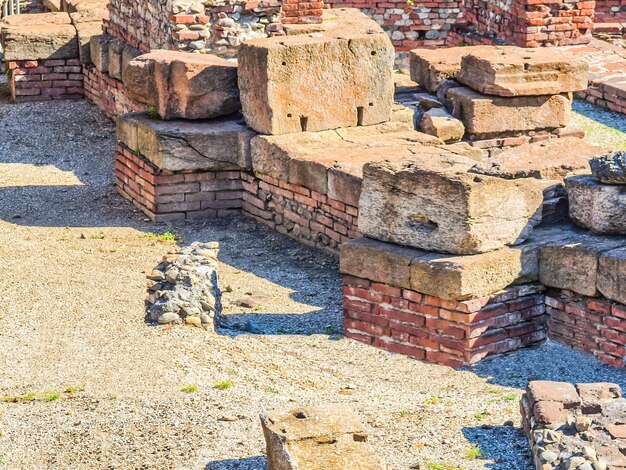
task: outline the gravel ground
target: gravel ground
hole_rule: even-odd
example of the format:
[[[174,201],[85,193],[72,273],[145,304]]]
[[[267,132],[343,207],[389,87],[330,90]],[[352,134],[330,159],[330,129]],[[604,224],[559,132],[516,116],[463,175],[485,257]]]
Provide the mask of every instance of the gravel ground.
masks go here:
[[[258,416],[262,411],[333,402],[348,403],[368,426],[373,444],[393,470],[423,467],[425,469],[531,469],[518,411],[519,394],[529,378],[615,381],[626,387],[625,373],[598,364],[594,359],[554,344],[485,362],[474,370],[457,371],[391,354],[342,338],[340,282],[336,260],[311,250],[245,219],[170,226],[150,223],[115,193],[112,180],[113,126],[88,103],[0,105],[0,256],[4,274],[0,298],[0,397],[0,465],[10,469],[98,469],[102,468],[265,469],[264,444]],[[144,323],[145,276],[173,246],[152,236],[170,230],[185,242],[220,240],[220,286],[230,286],[223,299],[229,328],[214,334],[192,327],[154,327]],[[479,445],[484,456],[470,459],[471,445]]]
[[[570,121],[570,126],[584,130],[586,134],[585,140],[592,144],[604,146],[609,146],[621,150],[626,150],[626,116],[608,109],[595,106],[587,102],[580,100],[575,100],[573,104],[573,112]]]

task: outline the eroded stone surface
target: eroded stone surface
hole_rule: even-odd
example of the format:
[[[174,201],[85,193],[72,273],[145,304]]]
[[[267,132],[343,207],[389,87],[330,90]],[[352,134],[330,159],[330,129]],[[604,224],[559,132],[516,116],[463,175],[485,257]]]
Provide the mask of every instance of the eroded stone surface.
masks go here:
[[[270,413],[260,416],[267,447],[268,468],[276,470],[322,469],[382,470],[387,468],[367,442],[368,438],[367,431],[346,405],[329,405],[325,406],[294,409],[287,413]]]
[[[375,22],[356,9],[328,10],[335,18],[325,19],[320,32],[254,40],[243,43],[238,51],[239,69],[239,85],[244,116],[249,126],[263,134],[282,134],[305,131],[319,131],[343,127],[372,125],[390,120],[393,100],[393,72],[394,52],[390,39]]]
[[[409,52],[411,78],[427,91],[432,93],[436,92],[441,82],[447,79],[455,78],[460,70],[462,57],[475,51],[491,47],[492,46],[473,46],[469,47],[459,47],[428,49],[416,49]]]
[[[109,45],[113,39],[110,36],[102,34],[90,37],[90,58],[96,69],[104,73],[108,73],[109,69]]]
[[[98,21],[80,22],[75,24],[75,25],[79,47],[79,56],[82,64],[89,64],[92,62],[91,55],[91,40],[93,36],[98,36],[102,34],[102,20]],[[72,15],[78,15],[76,13]]]
[[[598,263],[597,284],[598,290],[607,298],[621,303],[626,305],[626,248],[619,248],[604,253],[600,255]],[[626,330],[626,321],[623,326]]]
[[[217,259],[219,248],[218,243],[205,243],[195,242],[179,251],[164,256],[162,262],[148,275],[151,285],[148,289],[148,304],[147,321],[160,324],[181,323],[213,330],[221,310],[220,293],[217,277]]]
[[[512,133],[543,129],[556,129],[567,125],[571,111],[571,101],[566,95],[503,97],[486,95],[465,87],[454,87],[447,91],[446,96],[452,115],[460,119],[465,126],[468,133],[476,137],[487,138],[503,135],[511,135]]]
[[[435,136],[447,143],[459,142],[462,139],[465,132],[465,128],[462,122],[455,118],[442,108],[432,108],[424,113],[420,122],[420,127],[421,131],[427,134]]]
[[[605,152],[604,148],[595,146],[577,138],[560,138],[546,141],[523,145],[504,150],[500,152],[495,152],[488,158],[476,165],[471,171],[503,178],[520,178],[529,177],[552,180],[561,180],[568,176],[582,172],[587,172],[589,168],[589,159]]]
[[[620,151],[616,152],[612,152],[601,156],[597,156],[589,161],[590,164],[592,173],[597,180],[606,184],[626,184],[626,151]]]
[[[70,23],[69,15],[62,13],[41,14],[46,18],[15,18],[20,17],[40,17],[36,14],[30,15],[15,15],[13,22],[6,23],[1,28],[1,39],[4,52],[4,59],[10,61],[49,59],[70,59],[79,57],[78,44],[76,30]],[[51,22],[40,23],[48,18]]]
[[[622,431],[620,427],[622,420],[619,410],[624,402],[618,385],[609,383],[573,384],[562,382],[531,381],[521,401],[521,407],[523,426],[530,443],[535,469],[563,470],[576,469],[584,470],[605,469],[620,469],[626,465],[626,459],[621,450],[624,445],[621,439]]]
[[[600,183],[592,175],[581,175],[565,179],[565,183],[569,198],[569,213],[571,218],[577,225],[600,234],[626,234],[626,185],[611,185]]]
[[[145,113],[132,113],[119,118],[117,125],[117,137],[124,145],[148,159],[162,170],[175,172],[182,171],[211,170],[217,171],[249,169],[251,165],[250,154],[250,142],[255,133],[247,128],[242,118],[221,118],[203,122],[191,122],[178,120],[167,121],[151,118]]]
[[[240,109],[239,94],[237,86],[237,66],[235,62],[225,60],[212,55],[159,50],[137,57],[129,62],[124,71],[123,78],[129,96],[136,101],[155,107],[162,119],[205,119],[232,114]]]
[[[510,180],[469,174],[459,166],[450,164],[447,168],[442,164],[450,158],[444,154],[439,156],[421,159],[415,158],[405,161],[372,163],[365,165],[363,185],[359,208],[359,230],[366,235],[381,240],[422,249],[459,254],[471,254],[485,252],[523,242],[530,234],[534,226],[541,221],[542,189],[523,180]]]
[[[457,76],[457,80],[473,89],[489,95],[508,96],[530,96],[549,95],[586,90],[588,85],[588,63],[578,59],[569,53],[563,52],[555,48],[521,48],[510,46],[498,46],[480,49],[463,56],[461,60],[461,69]]]

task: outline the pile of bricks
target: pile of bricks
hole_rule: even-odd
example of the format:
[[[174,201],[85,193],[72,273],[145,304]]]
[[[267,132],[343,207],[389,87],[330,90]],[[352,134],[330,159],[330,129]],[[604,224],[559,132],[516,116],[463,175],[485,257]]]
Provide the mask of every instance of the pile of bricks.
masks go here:
[[[14,102],[82,99],[84,95],[82,69],[80,59],[50,59],[42,60],[8,61],[9,79],[9,88]]]
[[[601,298],[597,298],[582,296],[566,290],[548,292],[545,300],[550,318],[550,337],[575,349],[592,354],[604,363],[617,367],[623,367],[626,356],[626,306]]]

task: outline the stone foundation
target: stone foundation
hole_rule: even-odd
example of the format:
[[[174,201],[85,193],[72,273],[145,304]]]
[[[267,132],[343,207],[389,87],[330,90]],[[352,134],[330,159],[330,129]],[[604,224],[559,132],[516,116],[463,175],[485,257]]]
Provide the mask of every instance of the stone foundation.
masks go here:
[[[626,358],[626,307],[601,297],[590,297],[579,295],[567,290],[549,290],[546,295],[547,312],[550,318],[549,323],[549,331],[550,337],[577,350],[592,354],[604,363],[617,367],[624,367]]]
[[[61,100],[83,99],[84,94],[82,69],[80,59],[49,59],[47,60],[25,60],[8,62],[8,83],[12,98],[15,102]]]
[[[430,296],[408,289],[398,288],[388,284],[378,283],[365,279],[344,275],[344,328],[347,337],[393,352],[408,355],[424,361],[458,367],[475,363],[486,357],[509,352],[541,342],[546,338],[543,296],[538,285],[526,285],[511,287],[497,294],[467,301],[453,301]]]
[[[83,66],[84,84],[84,94],[85,98],[94,104],[110,118],[114,118],[132,112],[141,110],[145,108],[128,97],[123,82],[113,78],[107,73],[102,72],[92,65]]]
[[[340,243],[362,236],[358,230],[358,208],[304,187],[292,184],[264,175],[253,176],[243,173],[244,185],[242,212],[278,232],[296,239],[302,243],[337,255]]]
[[[118,192],[154,221],[166,221],[227,216],[239,212],[242,206],[242,180],[240,171],[202,171],[182,173],[162,171],[145,158],[119,143],[115,155],[115,166],[116,184]]]

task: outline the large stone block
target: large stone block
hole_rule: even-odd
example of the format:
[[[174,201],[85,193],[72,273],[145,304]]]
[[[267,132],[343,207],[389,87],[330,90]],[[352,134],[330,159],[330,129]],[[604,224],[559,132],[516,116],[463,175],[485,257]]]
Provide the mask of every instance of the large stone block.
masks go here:
[[[359,208],[359,230],[367,236],[377,239],[428,250],[458,254],[471,254],[485,252],[523,242],[530,234],[533,228],[541,219],[541,211],[543,199],[542,190],[534,183],[523,180],[509,180],[460,172],[453,168],[433,167],[433,157],[419,159],[419,153],[409,161],[372,163],[365,165],[362,191]]]
[[[13,26],[3,26],[1,32],[1,39],[4,52],[4,60],[9,61],[53,59],[74,59],[79,57],[77,36],[75,28],[70,24],[21,24]]]
[[[553,243],[549,242],[541,249],[540,258],[540,282],[546,286],[569,290],[592,297],[600,294],[597,287],[599,257],[604,253],[620,247],[626,246],[626,241],[623,237],[616,238],[597,236],[582,232],[573,232],[571,237],[567,240]]]
[[[571,218],[577,225],[601,234],[626,234],[626,185],[610,185],[601,183],[589,174],[566,178],[565,183],[569,199],[569,214]]]
[[[100,35],[92,36],[90,40],[90,58],[96,69],[104,73],[108,73],[109,69],[109,45],[113,38],[107,35],[102,34]]]
[[[510,46],[500,46],[480,49],[463,56],[461,60],[461,69],[457,76],[457,80],[473,89],[489,95],[508,96],[530,96],[549,95],[586,90],[588,86],[588,62],[576,58],[569,52],[553,48],[522,48]]]
[[[124,71],[123,80],[129,96],[136,101],[155,107],[162,119],[206,119],[231,114],[240,110],[239,94],[237,83],[237,64],[212,55],[192,54],[181,52],[159,50],[137,57],[130,61]]]
[[[493,46],[472,46],[468,47],[460,47],[429,49],[416,49],[409,52],[411,79],[419,84],[419,86],[427,91],[432,93],[436,92],[441,82],[447,79],[453,79],[459,73],[463,56],[482,49],[490,48]]]
[[[621,303],[626,305],[626,248],[620,248],[603,253],[599,259],[597,278],[597,286],[599,291],[607,298]]]
[[[120,142],[149,160],[162,170],[174,172],[185,171],[210,170],[214,171],[250,169],[250,141],[255,134],[247,128],[241,118],[220,118],[205,122],[173,121],[164,121],[149,118],[146,113],[132,113],[119,118],[117,122],[117,137]]]
[[[394,49],[388,36],[376,23],[356,9],[328,10],[333,17],[325,19],[320,32],[245,41],[238,50],[239,72],[239,85],[244,116],[249,126],[263,134],[282,134],[305,131],[319,131],[343,127],[372,125],[390,120],[393,101],[393,76]]]
[[[75,24],[79,46],[79,55],[82,64],[88,64],[92,63],[91,52],[91,40],[93,36],[98,36],[102,34],[102,22],[92,22],[84,22]]]
[[[126,47],[126,43],[117,39],[113,39],[109,44],[108,49],[108,72],[111,77],[117,80],[122,80],[122,73],[123,65],[122,59],[124,48]]]
[[[338,469],[371,470],[382,470],[387,468],[367,442],[368,438],[367,431],[346,405],[331,405],[312,408],[295,409],[285,414],[271,413],[260,416],[267,447],[268,470]]]
[[[626,184],[626,151],[618,151],[616,152],[611,152],[604,155],[593,158],[590,162],[591,170],[595,178],[602,183],[611,184]]]
[[[575,138],[560,138],[546,141],[523,145],[504,150],[493,154],[475,166],[471,171],[474,172],[508,179],[529,177],[552,180],[562,180],[567,176],[589,171],[589,159],[606,152],[604,148],[592,145],[581,139]]]
[[[452,114],[464,123],[467,133],[479,138],[487,138],[534,130],[559,128],[567,125],[571,111],[571,101],[566,95],[539,96],[503,97],[486,95],[465,87],[456,87],[448,89],[446,96]]]
[[[29,14],[11,15],[2,19],[3,26],[17,26],[40,25],[66,25],[71,24],[71,19],[68,13],[62,12],[55,12],[51,13]]]

